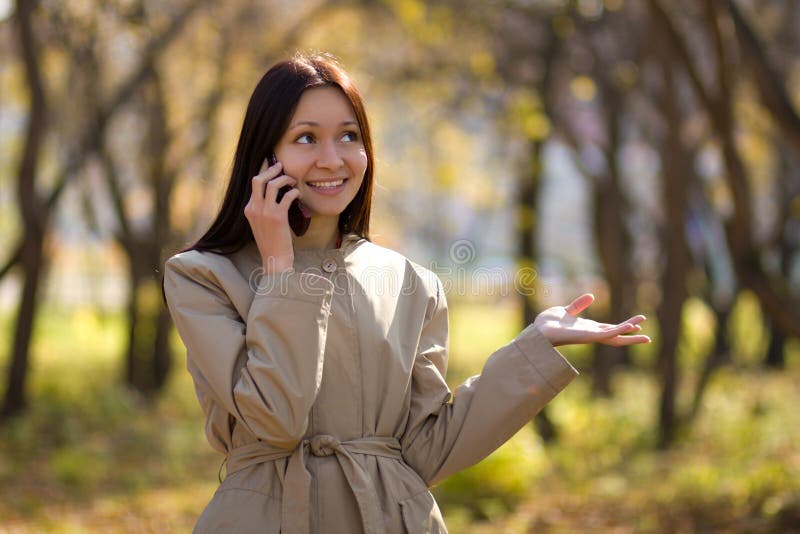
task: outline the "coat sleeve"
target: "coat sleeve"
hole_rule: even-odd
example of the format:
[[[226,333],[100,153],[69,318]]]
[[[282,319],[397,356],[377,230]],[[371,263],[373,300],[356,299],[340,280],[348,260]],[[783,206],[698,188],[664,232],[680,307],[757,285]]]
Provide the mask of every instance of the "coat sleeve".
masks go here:
[[[452,395],[445,381],[448,345],[448,328],[447,305],[441,283],[437,279],[438,295],[436,307],[423,328],[412,373],[412,390],[409,416],[402,442],[404,460],[431,486],[483,459],[505,442],[530,420],[576,376],[577,372],[533,325],[528,326],[511,342],[493,353],[486,362],[480,375],[472,377],[459,386]]]
[[[249,309],[244,315],[233,304],[227,292],[226,275],[208,264],[205,253],[189,252],[170,258],[165,267],[164,292],[173,321],[187,349],[187,364],[193,376],[199,397],[210,397],[258,438],[283,448],[293,449],[306,431],[309,411],[317,395],[321,382],[325,341],[333,287],[329,280],[313,274],[290,272],[269,275],[261,280]]]

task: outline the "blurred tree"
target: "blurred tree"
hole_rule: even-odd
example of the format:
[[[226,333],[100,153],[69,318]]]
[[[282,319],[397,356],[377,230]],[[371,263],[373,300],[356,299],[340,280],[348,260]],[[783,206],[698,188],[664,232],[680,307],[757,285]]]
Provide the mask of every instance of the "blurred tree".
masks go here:
[[[660,327],[657,367],[661,385],[661,393],[659,409],[659,430],[658,445],[663,448],[669,446],[674,440],[677,426],[676,397],[679,378],[678,355],[678,345],[681,333],[683,305],[688,296],[687,277],[691,267],[685,227],[688,216],[688,193],[695,178],[693,167],[694,156],[681,135],[683,119],[683,113],[679,106],[679,83],[676,79],[674,61],[663,45],[656,49],[662,51],[661,62],[661,79],[654,100],[660,102],[665,126],[661,147],[662,197],[664,201],[665,214],[661,238],[665,260],[661,283],[661,299],[656,311]]]
[[[493,50],[499,75],[513,96],[507,104],[505,118],[513,128],[509,133],[522,137],[524,142],[517,166],[516,191],[511,207],[516,216],[514,229],[516,264],[520,270],[537,269],[538,261],[536,238],[538,231],[536,210],[539,203],[545,165],[545,145],[551,132],[550,123],[555,101],[556,68],[562,46],[562,40],[553,28],[553,14],[535,6],[509,6],[497,21],[497,34],[503,37],[495,40]],[[522,329],[532,323],[539,311],[537,301],[544,289],[538,277],[527,280],[529,286],[520,288],[518,294],[522,310]],[[534,426],[544,441],[555,441],[559,432],[545,408],[533,419]]]
[[[46,230],[48,211],[44,201],[37,195],[36,182],[39,167],[41,150],[46,130],[47,108],[40,56],[41,45],[34,31],[34,17],[35,3],[31,0],[17,0],[14,22],[18,33],[20,50],[30,97],[26,137],[17,174],[19,208],[22,219],[23,236],[16,261],[22,269],[24,279],[17,316],[6,390],[0,416],[5,418],[19,413],[25,406],[25,381],[28,370],[28,354],[32,332],[40,280],[38,274],[43,267],[43,243]]]
[[[20,33],[20,49],[32,100],[27,139],[19,170],[20,206],[24,222],[23,235],[0,272],[0,278],[14,267],[19,267],[24,281],[17,318],[6,390],[0,416],[7,417],[20,413],[25,407],[27,377],[31,335],[36,312],[37,295],[43,268],[43,252],[44,240],[47,233],[48,217],[69,181],[77,174],[87,159],[97,148],[111,117],[133,96],[144,81],[160,51],[176,37],[189,17],[205,0],[190,1],[178,9],[160,33],[154,33],[145,46],[138,65],[129,73],[106,100],[96,108],[96,113],[88,118],[78,133],[76,145],[69,143],[71,149],[55,175],[54,186],[45,194],[37,192],[38,164],[42,140],[46,133],[44,115],[46,107],[45,90],[33,22],[35,7],[34,2],[19,0],[14,18]],[[58,47],[65,43],[56,41],[44,45]],[[57,11],[45,15],[59,17],[64,14]]]
[[[139,391],[150,394],[161,390],[165,384],[171,361],[168,340],[170,320],[167,310],[161,305],[159,281],[153,269],[162,263],[162,250],[168,246],[170,235],[170,198],[175,180],[176,170],[167,167],[167,151],[173,143],[167,124],[167,116],[163,82],[159,73],[153,69],[141,92],[142,114],[146,122],[146,135],[143,142],[139,171],[142,175],[153,204],[146,216],[150,224],[136,224],[137,220],[126,211],[126,194],[122,190],[111,154],[104,147],[102,156],[106,169],[105,176],[112,195],[112,203],[119,222],[119,231],[115,237],[125,251],[128,262],[128,319],[129,333],[126,363],[126,382]],[[145,230],[134,231],[137,226]]]
[[[776,267],[784,278],[791,281],[792,260],[800,247],[800,215],[798,207],[800,203],[800,165],[795,154],[791,152],[781,140],[776,138],[774,142],[778,148],[779,157],[778,174],[781,178],[778,182],[775,194],[777,201],[777,220],[774,233],[766,246],[776,254]],[[775,328],[773,323],[769,320],[770,340],[765,359],[765,365],[772,368],[781,369],[785,367],[785,347],[788,336],[779,328]]]
[[[125,252],[128,266],[128,341],[125,362],[125,380],[128,385],[149,396],[161,391],[166,383],[172,360],[169,345],[170,319],[167,309],[161,304],[158,268],[163,262],[164,251],[175,248],[171,199],[179,172],[191,158],[190,152],[169,159],[169,152],[178,152],[181,146],[169,124],[169,113],[163,69],[159,70],[151,68],[139,94],[128,107],[128,112],[141,118],[144,135],[137,139],[129,139],[130,143],[138,142],[140,147],[135,158],[130,157],[134,151],[128,146],[123,154],[116,156],[108,135],[103,138],[98,147],[98,154],[102,163],[107,190],[116,220],[114,237]],[[207,131],[196,144],[184,150],[211,157],[215,116],[224,95],[224,69],[230,47],[230,35],[235,29],[234,24],[226,24],[220,29],[217,50],[208,56],[215,65],[215,76],[207,97],[202,99],[198,112]],[[134,27],[148,22],[133,19],[126,22]],[[148,198],[147,209],[142,212],[141,198]],[[194,57],[190,52],[180,57],[184,61]],[[103,77],[95,71],[98,80]]]
[[[765,270],[762,261],[763,248],[754,236],[751,177],[735,138],[736,125],[734,91],[734,72],[737,67],[733,58],[735,44],[731,42],[732,36],[726,34],[722,19],[725,14],[720,11],[721,0],[704,0],[702,22],[711,45],[710,56],[716,66],[711,88],[701,73],[696,52],[690,53],[686,38],[678,29],[669,13],[659,0],[647,0],[656,24],[668,38],[671,48],[680,60],[688,76],[695,94],[704,109],[722,152],[726,182],[732,198],[733,211],[725,223],[726,235],[733,258],[737,276],[742,286],[752,290],[758,298],[763,310],[773,325],[787,335],[800,336],[800,308],[797,297],[792,297],[789,281],[781,274]],[[796,113],[788,99],[779,96],[785,94],[783,83],[776,79],[775,70],[758,67],[759,76],[756,84],[763,96],[769,87],[770,96],[766,98],[767,106],[776,121],[790,132],[794,132]],[[748,55],[754,55],[760,49],[753,38],[747,41]],[[761,50],[758,54],[760,64],[767,64],[766,57]],[[727,1],[728,12],[736,13],[735,4]],[[740,16],[737,28],[742,36],[743,20]]]
[[[598,17],[594,13],[584,14],[576,6],[559,24],[571,28],[572,56],[588,58],[582,61],[563,61],[569,67],[572,86],[578,83],[592,84],[592,98],[588,101],[579,93],[556,119],[562,134],[573,149],[576,165],[590,184],[592,199],[593,231],[597,255],[608,289],[608,304],[593,312],[597,321],[613,323],[631,315],[633,311],[637,281],[633,267],[633,245],[628,226],[632,211],[623,178],[620,162],[624,146],[626,126],[637,119],[629,117],[628,103],[637,75],[634,67],[641,49],[638,32],[626,30],[637,23],[635,13],[604,11]],[[628,360],[626,347],[595,345],[592,369],[592,390],[595,395],[610,396],[612,392],[611,383],[615,367]],[[595,163],[584,164],[581,154],[594,154]],[[598,131],[585,127],[586,115],[591,116]]]
[[[777,215],[773,230],[763,246],[775,259],[773,269],[777,269],[781,276],[789,280],[790,287],[796,295],[796,281],[791,280],[792,258],[800,251],[800,232],[796,231],[800,223],[800,215],[796,207],[800,196],[800,176],[797,155],[800,151],[800,120],[780,71],[793,68],[793,63],[800,53],[800,36],[797,31],[797,24],[800,19],[800,4],[796,2],[781,2],[779,24],[773,33],[771,49],[762,41],[735,2],[725,1],[725,5],[731,15],[746,62],[755,80],[760,101],[777,123],[777,131],[767,133],[771,145],[776,147],[778,164],[777,168],[774,194]],[[766,366],[779,369],[785,366],[784,348],[788,336],[771,321],[766,321],[771,335],[764,362]]]
[[[648,4],[656,26],[669,42],[661,47],[663,57],[677,57],[704,114],[708,117],[712,141],[720,146],[725,180],[731,199],[732,212],[723,215],[725,236],[739,283],[756,294],[763,310],[773,326],[780,334],[772,338],[778,344],[782,335],[797,335],[800,331],[800,321],[796,299],[789,290],[791,283],[788,268],[770,269],[769,251],[780,247],[769,243],[779,241],[788,219],[785,199],[775,203],[784,206],[771,238],[759,239],[754,231],[755,213],[752,191],[756,174],[747,161],[747,145],[736,140],[736,132],[753,126],[743,126],[741,112],[736,111],[744,95],[739,88],[751,81],[734,76],[737,66],[736,44],[725,23],[726,12],[721,11],[720,6],[727,8],[739,35],[739,51],[750,58],[754,80],[764,106],[793,145],[796,114],[783,87],[784,83],[770,64],[762,46],[733,2],[708,0],[698,7],[700,11],[683,15],[684,26],[693,29],[678,31],[675,13],[671,15],[658,0],[650,0]],[[721,306],[712,299],[712,306],[717,314],[717,340],[715,348],[705,362],[696,387],[694,399],[686,421],[696,414],[711,372],[726,360],[724,333],[730,304]],[[668,445],[674,435],[677,418],[674,399],[673,370],[666,360],[662,360],[663,389],[661,406],[660,445]],[[694,40],[691,55],[689,51],[688,34],[695,40],[700,35],[709,46],[698,48]],[[708,61],[716,67],[710,76],[704,74],[710,69],[701,69]],[[775,182],[786,185],[787,173],[783,171]],[[787,258],[793,253],[788,248],[780,252],[779,257]],[[791,199],[793,195],[782,185],[778,189]],[[670,291],[676,291],[676,286],[670,285]],[[662,324],[662,340],[666,337]]]
[[[733,311],[737,290],[732,270],[730,255],[726,245],[722,224],[717,213],[708,199],[699,182],[694,182],[690,190],[689,210],[690,214],[687,232],[687,237],[697,271],[702,271],[705,282],[704,287],[698,293],[714,312],[716,323],[715,339],[713,347],[705,359],[697,381],[690,410],[686,418],[687,423],[692,421],[699,412],[705,392],[713,374],[718,368],[733,361],[729,336],[729,319]]]

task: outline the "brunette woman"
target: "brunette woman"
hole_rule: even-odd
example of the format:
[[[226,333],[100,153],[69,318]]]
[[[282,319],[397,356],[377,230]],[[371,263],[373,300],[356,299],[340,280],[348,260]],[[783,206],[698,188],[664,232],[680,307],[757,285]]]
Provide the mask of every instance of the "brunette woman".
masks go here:
[[[511,437],[578,374],[553,346],[594,342],[623,345],[650,341],[638,332],[641,315],[614,326],[577,317],[593,300],[585,294],[567,306],[550,308],[487,360],[482,372],[451,392],[445,381],[448,352],[448,314],[443,286],[434,273],[368,239],[375,159],[363,101],[350,76],[327,56],[299,56],[271,67],[256,86],[247,109],[226,194],[221,209],[207,232],[193,246],[167,260],[164,288],[168,306],[187,351],[187,364],[207,419],[206,432],[211,445],[225,456],[227,474],[196,525],[195,532],[288,533],[396,533],[446,532],[445,526],[429,487],[482,459]]]

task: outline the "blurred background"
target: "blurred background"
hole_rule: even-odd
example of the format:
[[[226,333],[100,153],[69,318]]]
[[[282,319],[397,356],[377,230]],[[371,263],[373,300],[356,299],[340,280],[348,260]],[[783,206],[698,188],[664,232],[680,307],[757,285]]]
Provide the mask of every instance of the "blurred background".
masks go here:
[[[800,523],[800,164],[800,3],[795,0],[351,0],[287,1],[210,0],[0,0],[0,532],[188,532],[215,489],[221,458],[207,445],[183,350],[160,298],[163,260],[199,236],[220,204],[249,93],[268,66],[298,50],[331,52],[352,72],[367,101],[378,157],[371,237],[436,272],[445,283],[451,310],[451,386],[480,371],[485,358],[532,321],[537,312],[591,290],[598,297],[587,316],[613,322],[644,312],[653,344],[631,348],[565,347],[562,351],[583,374],[548,408],[491,457],[434,489],[452,532],[799,532]]]

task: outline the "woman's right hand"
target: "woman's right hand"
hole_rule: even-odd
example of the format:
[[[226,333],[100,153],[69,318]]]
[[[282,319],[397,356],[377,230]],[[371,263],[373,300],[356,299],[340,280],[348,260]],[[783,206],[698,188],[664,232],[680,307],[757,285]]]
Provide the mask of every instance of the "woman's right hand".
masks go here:
[[[285,193],[280,203],[276,202],[278,192],[280,188],[287,185],[292,186],[296,185],[296,180],[288,175],[280,175],[283,165],[279,162],[271,166],[265,158],[258,175],[252,178],[252,188],[250,200],[245,207],[244,213],[251,227],[262,261],[265,275],[293,269],[294,255],[291,230],[288,221],[288,211],[291,204],[299,196],[299,192],[295,187]]]
[[[573,344],[600,343],[615,346],[624,346],[651,342],[650,337],[637,333],[641,331],[640,323],[646,319],[644,315],[636,315],[621,323],[615,324],[600,323],[579,317],[580,313],[593,303],[594,297],[590,292],[580,296],[566,306],[555,306],[542,311],[536,318],[533,324],[547,339],[554,346]]]

